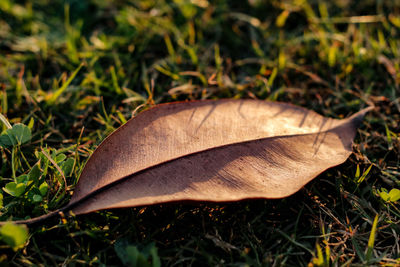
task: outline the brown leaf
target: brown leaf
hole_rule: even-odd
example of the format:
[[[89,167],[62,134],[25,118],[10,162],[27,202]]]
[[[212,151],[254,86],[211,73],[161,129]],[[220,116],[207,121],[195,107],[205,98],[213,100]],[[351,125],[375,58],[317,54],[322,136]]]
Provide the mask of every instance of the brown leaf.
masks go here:
[[[177,201],[233,201],[252,198],[282,198],[294,193],[326,169],[344,162],[352,152],[352,142],[358,125],[369,108],[363,110],[344,120],[326,118],[306,109],[287,104],[254,100],[219,100],[215,101],[199,101],[159,105],[138,115],[106,138],[89,159],[81,175],[70,203],[60,211],[72,210],[76,214],[82,214],[104,209],[130,207]],[[55,215],[57,211],[41,217],[19,222],[24,223],[34,223]]]
[[[72,211],[77,214],[81,214],[103,209],[139,206],[168,202],[188,200],[193,201],[233,201],[251,198],[281,198],[293,194],[315,177],[326,169],[344,162],[351,153],[353,139],[358,125],[367,109],[356,114],[348,119],[342,120],[329,119],[302,108],[286,104],[253,100],[219,100],[164,104],[143,112],[110,135],[98,148],[85,166],[71,201]]]

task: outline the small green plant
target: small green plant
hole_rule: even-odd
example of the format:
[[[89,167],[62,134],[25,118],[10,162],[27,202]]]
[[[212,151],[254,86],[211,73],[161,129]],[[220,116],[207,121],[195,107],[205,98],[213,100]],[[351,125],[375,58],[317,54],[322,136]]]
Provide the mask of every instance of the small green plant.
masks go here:
[[[355,180],[357,184],[359,184],[363,182],[371,170],[371,169],[373,165],[372,164],[362,173],[364,174],[360,175],[360,168],[358,164],[357,167],[355,175]]]
[[[48,186],[47,182],[41,179],[43,172],[40,168],[40,162],[38,162],[30,171],[29,173],[18,176],[14,182],[9,182],[3,187],[3,191],[14,197],[19,197],[26,193],[28,194],[28,198],[36,202],[40,202],[46,194],[48,190]]]
[[[32,138],[31,128],[26,125],[21,123],[17,123],[12,126],[2,115],[0,120],[5,124],[7,128],[0,136],[0,145],[6,154],[11,154],[11,160],[8,162],[11,164],[12,178],[2,178],[3,181],[7,181],[1,189],[6,195],[6,206],[3,215],[7,214],[7,212],[11,212],[19,206],[19,212],[23,211],[24,208],[29,209],[35,213],[41,210],[56,207],[65,195],[67,183],[65,178],[71,176],[75,161],[74,158],[69,158],[62,152],[65,150],[59,150],[48,148],[42,148],[41,151],[36,151],[30,155],[30,160],[35,159],[36,163],[31,166],[23,151],[22,146],[28,143]],[[52,188],[58,188],[52,199],[48,199],[49,186],[48,181],[49,176],[55,178],[54,182],[59,184],[60,186]],[[3,207],[3,195],[2,193],[1,203]]]
[[[378,190],[378,193],[382,200],[386,202],[391,202],[393,203],[398,201],[399,199],[400,201],[400,190],[396,188],[391,189],[388,193],[388,190],[384,188],[381,188],[381,190]]]

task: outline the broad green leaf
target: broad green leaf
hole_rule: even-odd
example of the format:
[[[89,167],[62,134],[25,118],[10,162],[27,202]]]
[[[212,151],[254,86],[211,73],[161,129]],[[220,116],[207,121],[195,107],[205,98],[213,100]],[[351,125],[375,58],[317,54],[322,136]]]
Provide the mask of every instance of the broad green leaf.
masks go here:
[[[37,181],[41,176],[41,174],[42,174],[40,169],[39,164],[35,164],[32,168],[28,174],[29,180],[33,181]]]
[[[155,267],[160,267],[161,265],[161,261],[158,255],[158,250],[156,246],[155,246],[153,242],[152,245],[150,249],[150,254],[152,258],[152,266]]]
[[[28,230],[26,226],[24,225],[17,225],[10,223],[8,223],[0,227],[0,233],[1,239],[15,251],[24,246],[28,238]]]
[[[379,193],[381,197],[384,201],[389,201],[390,197],[388,193],[383,191],[384,192],[381,192]]]
[[[40,192],[43,197],[46,193],[47,193],[49,185],[48,187],[48,184],[45,182],[43,182],[39,187]]]
[[[0,137],[0,146],[7,147],[12,146],[21,145],[31,140],[31,130],[25,125],[20,123],[16,123],[12,128],[6,130]]]
[[[31,137],[31,130],[26,125],[18,123],[19,124],[15,124],[12,129],[11,128],[12,133],[17,141],[18,145],[20,145],[30,141]]]
[[[70,176],[73,168],[74,163],[74,159],[72,158],[67,159],[65,162],[64,161],[61,167],[62,170],[65,176]]]
[[[126,247],[126,252],[127,258],[129,262],[132,266],[156,267],[160,267],[161,265],[157,252],[157,248],[153,246],[149,247],[146,247],[143,251],[139,251],[137,247],[132,245],[130,245]]]
[[[123,238],[117,240],[114,245],[114,249],[117,255],[120,259],[124,265],[129,265],[130,261],[129,263],[127,252],[126,249],[129,244],[127,240]]]
[[[16,178],[17,183],[21,183],[26,185],[28,183],[29,179],[28,175],[24,174],[25,175],[21,175]]]
[[[390,190],[390,192],[387,191],[387,189],[383,188],[382,187],[381,191],[378,191],[379,196],[386,202],[395,202],[399,200],[400,198],[400,190],[395,188]]]
[[[125,239],[120,239],[115,243],[114,248],[119,258],[120,258],[124,265],[132,266],[155,267],[161,267],[160,257],[159,259],[157,248],[154,243],[150,243],[150,244],[144,247],[139,247],[134,245],[130,245]]]
[[[0,146],[5,147],[9,147],[15,145],[16,145],[16,141],[11,137],[13,136],[9,136],[7,133],[7,129],[6,132],[0,136]]]
[[[3,206],[3,194],[0,193],[0,208],[4,207]]]
[[[132,266],[142,266],[149,267],[151,266],[144,255],[141,253],[139,251],[136,246],[128,246],[126,249],[128,259]]]
[[[391,202],[395,202],[399,200],[400,198],[400,190],[398,189],[393,189],[389,192],[388,196],[389,194],[389,198]]]
[[[59,163],[63,161],[67,158],[65,154],[61,153],[62,154],[58,154],[55,158],[56,159],[54,159],[56,163]]]
[[[3,186],[3,191],[13,196],[18,197],[22,195],[25,192],[26,186],[24,183],[18,183],[18,184],[14,182],[10,182],[6,184],[4,188]]]
[[[386,189],[384,188],[382,188],[380,192],[379,190],[378,193],[382,199],[386,202],[389,201],[389,197],[390,198],[388,193]]]
[[[33,196],[33,201],[36,202],[41,202],[43,198],[42,197],[41,195],[36,194],[34,195]]]

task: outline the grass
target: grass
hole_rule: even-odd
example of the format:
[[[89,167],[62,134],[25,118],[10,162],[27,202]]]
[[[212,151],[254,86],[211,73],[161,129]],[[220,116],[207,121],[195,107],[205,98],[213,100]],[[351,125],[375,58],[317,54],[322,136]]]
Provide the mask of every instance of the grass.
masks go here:
[[[98,144],[110,133],[134,115],[155,104],[179,100],[230,98],[254,98],[288,102],[314,110],[326,116],[343,118],[370,104],[377,107],[366,116],[356,138],[353,155],[343,164],[325,172],[293,196],[279,200],[255,200],[224,204],[174,204],[99,212],[88,215],[50,220],[41,225],[30,227],[27,239],[25,228],[17,228],[10,237],[5,230],[16,228],[10,225],[0,229],[0,261],[18,266],[46,265],[96,265],[119,266],[125,264],[180,266],[350,266],[372,265],[395,266],[400,264],[400,208],[396,189],[400,189],[400,125],[400,2],[385,0],[350,1],[273,0],[266,3],[257,0],[239,1],[176,0],[172,1],[99,1],[1,0],[0,8],[0,91],[2,122],[19,125],[21,131],[32,133],[28,139],[1,148],[0,187],[1,221],[27,218],[45,214],[64,205],[68,202],[83,166]],[[2,123],[4,134],[8,127]]]

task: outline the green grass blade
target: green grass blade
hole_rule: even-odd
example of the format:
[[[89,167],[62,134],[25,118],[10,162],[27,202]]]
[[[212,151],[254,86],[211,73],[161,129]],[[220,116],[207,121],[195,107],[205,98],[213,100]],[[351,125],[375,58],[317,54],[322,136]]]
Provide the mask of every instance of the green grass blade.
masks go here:
[[[67,80],[50,98],[51,99],[48,99],[47,103],[51,105],[54,104],[59,97],[67,88],[72,81],[76,76],[80,70],[83,66],[85,64],[81,63],[78,67]]]
[[[377,229],[378,220],[379,216],[377,214],[374,219],[370,235],[368,242],[368,246],[366,256],[366,260],[368,263],[371,259],[373,251]]]
[[[357,170],[356,168],[355,178],[358,179],[359,179],[360,175],[360,168],[358,164],[357,165]]]
[[[358,185],[359,184],[364,181],[367,176],[369,173],[373,165],[371,164],[368,168],[357,181]]]

